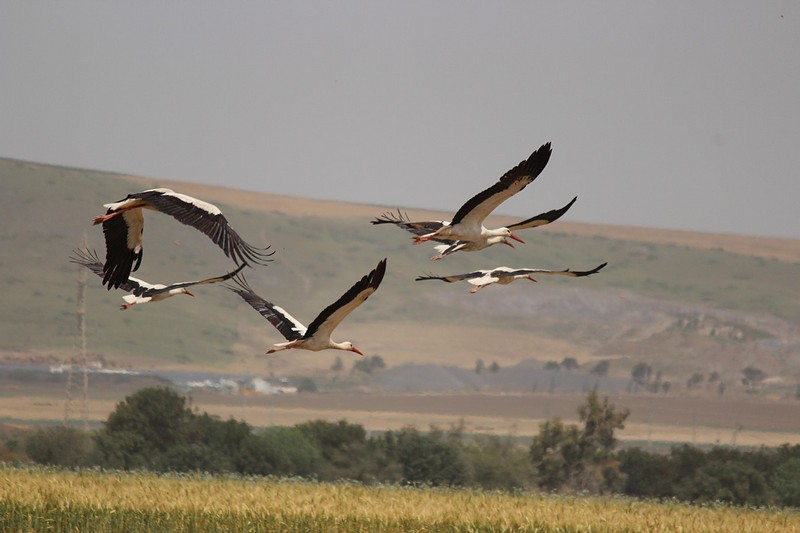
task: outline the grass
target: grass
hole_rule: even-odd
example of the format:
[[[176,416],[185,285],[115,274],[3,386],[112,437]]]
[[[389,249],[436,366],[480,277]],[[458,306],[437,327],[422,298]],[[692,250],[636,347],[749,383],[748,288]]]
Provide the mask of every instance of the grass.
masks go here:
[[[712,506],[699,507],[676,503],[641,502],[623,498],[563,497],[543,495],[492,493],[471,490],[406,488],[391,486],[368,487],[349,483],[321,484],[296,480],[202,476],[159,476],[143,473],[103,473],[83,471],[74,472],[42,469],[18,469],[4,467],[0,469],[0,522],[4,530],[25,531],[359,531],[403,532],[468,531],[615,532],[704,531],[775,532],[800,530],[800,516],[796,511]]]

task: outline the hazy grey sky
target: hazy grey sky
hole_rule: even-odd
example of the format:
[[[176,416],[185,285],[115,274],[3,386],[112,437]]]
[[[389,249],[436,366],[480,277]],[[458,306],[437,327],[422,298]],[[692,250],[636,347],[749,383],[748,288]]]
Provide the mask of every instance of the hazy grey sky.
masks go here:
[[[454,210],[548,140],[553,142],[553,158],[538,180],[500,208],[501,213],[529,216],[579,198],[567,217],[579,221],[800,238],[800,3],[793,1],[583,1],[468,1],[98,2],[0,1],[0,156],[292,195],[399,206]]]

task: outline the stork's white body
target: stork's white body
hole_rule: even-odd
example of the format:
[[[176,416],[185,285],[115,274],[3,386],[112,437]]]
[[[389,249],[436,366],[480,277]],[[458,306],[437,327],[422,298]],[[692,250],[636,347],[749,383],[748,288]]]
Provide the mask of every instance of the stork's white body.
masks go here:
[[[154,291],[150,295],[144,296],[138,296],[135,294],[128,294],[121,297],[127,304],[122,306],[122,309],[127,309],[137,304],[161,301],[176,295],[182,294],[193,295],[186,287],[180,287],[167,289],[167,286],[161,284],[151,285],[132,277],[128,281],[139,283],[142,287],[146,287]]]
[[[416,281],[431,280],[439,280],[449,283],[465,281],[473,286],[469,292],[474,293],[491,284],[507,285],[519,279],[527,279],[536,283],[535,275],[559,275],[571,277],[584,277],[597,273],[608,264],[604,263],[588,271],[574,271],[567,269],[558,271],[543,269],[532,269],[528,268],[516,269],[503,266],[488,270],[477,270],[469,273],[447,276],[438,276],[428,275],[416,277]]]
[[[287,341],[275,344],[267,350],[267,354],[294,348],[315,351],[330,349],[346,350],[363,355],[350,341],[336,342],[331,339],[331,335],[340,322],[377,290],[384,276],[386,267],[386,259],[382,259],[376,268],[357,282],[335,302],[324,309],[307,327],[282,308],[256,295],[243,278],[234,278],[238,286],[226,286],[241,297],[273,325],[284,337]]]
[[[268,248],[260,249],[247,244],[230,226],[218,208],[210,203],[164,188],[155,188],[132,194],[119,201],[105,204],[107,211],[105,215],[95,217],[93,224],[102,224],[106,243],[106,260],[103,266],[103,284],[109,288],[118,288],[129,279],[131,272],[136,271],[141,264],[143,249],[142,239],[144,220],[142,209],[158,211],[171,216],[182,223],[191,226],[207,235],[237,265],[266,264],[271,253],[264,253]]]
[[[519,192],[534,180],[542,171],[549,160],[551,152],[550,143],[547,143],[531,154],[529,158],[507,172],[492,186],[472,197],[457,211],[451,222],[428,234],[414,236],[414,243],[418,244],[433,239],[442,239],[466,241],[478,241],[495,237],[510,238],[522,241],[512,233],[510,229],[506,227],[491,229],[486,228],[483,223],[487,216],[491,213],[503,202]]]
[[[440,243],[434,247],[438,253],[431,258],[434,260],[439,260],[455,252],[470,252],[479,251],[497,244],[504,244],[510,247],[515,247],[503,234],[483,237],[472,241],[454,240],[436,237],[430,239]],[[417,236],[424,236],[429,235],[445,226],[450,225],[450,221],[412,221],[405,215],[398,210],[397,214],[386,212],[370,221],[373,225],[382,224],[392,224]],[[577,199],[576,197],[562,208],[548,211],[507,226],[512,233],[519,230],[544,226],[557,220],[570,209]],[[512,237],[519,241],[519,237]]]
[[[125,302],[120,309],[125,310],[137,304],[161,301],[176,295],[183,294],[194,296],[189,290],[191,286],[222,282],[231,278],[242,270],[245,265],[241,265],[238,269],[221,276],[201,280],[175,283],[170,285],[158,284],[152,284],[134,277],[130,277],[120,284],[120,288],[131,293],[122,297]],[[85,250],[76,250],[70,258],[71,262],[84,266],[102,278],[104,274],[103,265],[97,256],[96,252]]]

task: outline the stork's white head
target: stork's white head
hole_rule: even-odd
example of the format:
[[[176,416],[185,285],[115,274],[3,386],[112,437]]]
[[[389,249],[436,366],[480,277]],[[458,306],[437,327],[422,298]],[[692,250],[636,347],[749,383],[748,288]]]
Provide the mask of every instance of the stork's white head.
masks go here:
[[[347,341],[340,343],[336,346],[340,349],[344,350],[351,351],[358,354],[363,357],[364,355],[361,351],[356,348],[351,342]]]
[[[513,233],[510,229],[506,227],[502,227],[495,230],[489,230],[490,238],[497,237],[506,238],[510,238],[524,244],[524,241]],[[512,243],[504,242],[506,244],[510,244]],[[502,240],[497,242],[503,242]]]
[[[523,240],[514,234],[509,230],[509,235],[507,236],[523,244],[525,243]],[[510,244],[512,243],[507,243]]]
[[[513,244],[508,241],[508,235],[495,235],[487,238],[485,242],[486,242],[486,246],[490,246],[501,243],[509,246],[513,248]]]

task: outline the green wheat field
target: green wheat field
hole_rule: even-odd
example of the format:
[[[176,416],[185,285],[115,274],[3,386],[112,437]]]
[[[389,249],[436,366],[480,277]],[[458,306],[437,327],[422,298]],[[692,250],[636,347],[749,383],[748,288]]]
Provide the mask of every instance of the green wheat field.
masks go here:
[[[749,509],[724,506],[692,506],[675,502],[657,503],[618,498],[581,497],[496,493],[455,489],[410,488],[391,486],[366,486],[350,483],[319,483],[297,480],[192,475],[186,476],[139,473],[80,471],[0,467],[0,531],[90,532],[95,531],[194,531],[198,532],[317,531],[431,532],[446,531],[494,532],[511,531],[558,532],[625,532],[720,531],[753,532],[800,531],[800,512],[770,509]]]

